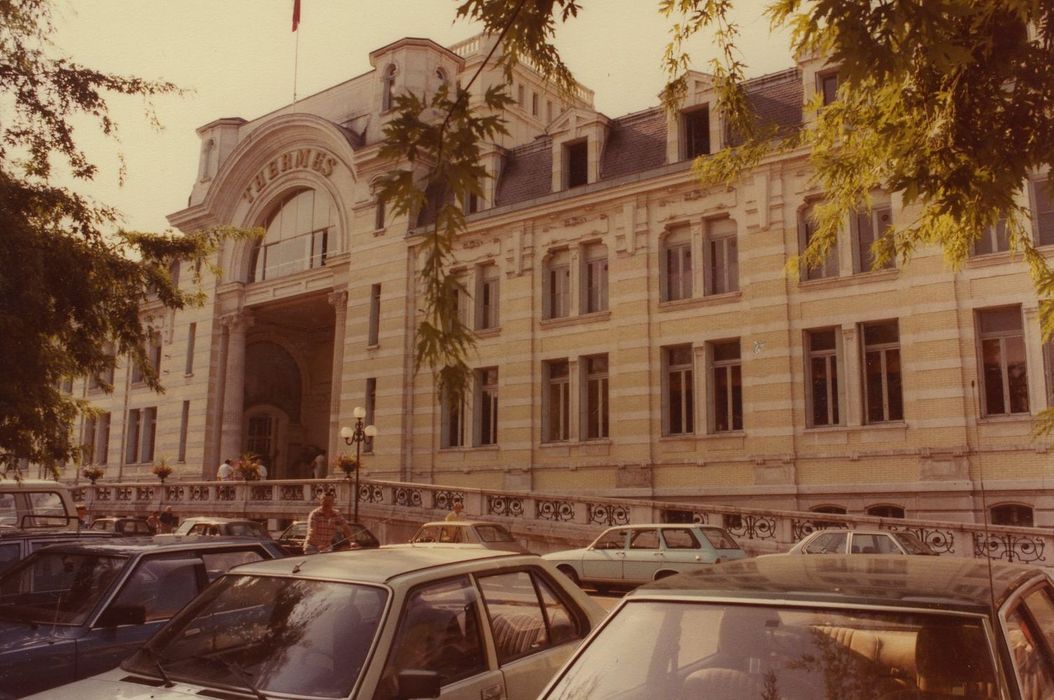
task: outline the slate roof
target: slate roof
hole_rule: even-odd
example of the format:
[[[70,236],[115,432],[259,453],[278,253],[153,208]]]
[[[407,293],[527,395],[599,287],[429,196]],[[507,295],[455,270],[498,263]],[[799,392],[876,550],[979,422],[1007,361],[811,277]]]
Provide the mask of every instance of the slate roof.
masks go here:
[[[600,168],[600,183],[666,166],[667,119],[662,107],[655,107],[611,120]],[[495,207],[501,207],[516,204],[552,193],[552,142],[550,136],[542,136],[530,143],[510,150],[507,154],[497,187]],[[801,73],[796,67],[747,81],[744,85],[748,98],[762,123],[776,124],[783,131],[797,129],[802,125],[803,86]]]

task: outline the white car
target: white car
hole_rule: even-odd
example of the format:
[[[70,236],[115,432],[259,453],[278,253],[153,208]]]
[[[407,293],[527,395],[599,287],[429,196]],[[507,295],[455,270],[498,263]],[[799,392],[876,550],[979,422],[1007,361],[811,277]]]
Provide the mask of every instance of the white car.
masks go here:
[[[387,547],[294,557],[239,567],[221,578],[189,604],[119,669],[49,691],[47,700],[172,700],[191,697],[354,698],[378,700],[431,697],[449,700],[533,699],[603,617],[604,611],[540,557],[473,548]]]
[[[937,555],[934,551],[922,540],[911,532],[863,529],[850,530],[833,528],[815,531],[805,537],[788,550],[787,554],[884,554],[907,555]]]
[[[746,554],[727,531],[720,527],[688,524],[641,524],[613,527],[603,532],[595,541],[585,548],[554,552],[542,556],[579,585],[591,585],[601,589],[613,586],[632,586],[724,561],[745,558]]]

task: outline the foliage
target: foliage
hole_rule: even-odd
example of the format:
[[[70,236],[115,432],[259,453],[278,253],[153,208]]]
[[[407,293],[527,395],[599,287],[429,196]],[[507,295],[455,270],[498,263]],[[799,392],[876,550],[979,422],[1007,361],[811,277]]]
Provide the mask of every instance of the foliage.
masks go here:
[[[333,467],[342,471],[348,476],[358,468],[358,463],[355,457],[341,453],[333,462]]]
[[[253,480],[259,480],[261,473],[259,456],[251,452],[247,452],[240,457],[238,461],[234,466],[235,472],[239,479],[248,481]]]
[[[77,456],[70,429],[79,412],[92,412],[88,403],[60,391],[64,379],[101,376],[100,389],[112,390],[105,378],[114,369],[116,356],[126,356],[141,369],[146,384],[160,392],[159,379],[147,360],[146,345],[154,331],[152,316],[140,314],[144,304],[158,313],[201,302],[202,264],[212,256],[223,237],[256,234],[221,227],[187,236],[170,233],[156,235],[116,229],[119,213],[52,182],[64,169],[81,181],[91,181],[97,170],[77,144],[73,124],[86,117],[104,134],[116,136],[116,125],[109,116],[107,100],[110,95],[151,96],[179,93],[173,84],[105,73],[75,63],[57,53],[47,38],[52,32],[49,0],[0,0],[0,102],[5,116],[0,126],[0,230],[4,233],[0,254],[0,363],[6,370],[0,377],[0,470],[6,471],[27,461],[53,467]],[[169,273],[170,265],[180,261],[192,282],[178,289]],[[147,119],[154,119],[147,103]]]
[[[376,197],[387,204],[394,215],[405,215],[414,220],[424,212],[428,225],[423,248],[423,315],[416,328],[415,370],[425,364],[433,368],[439,392],[461,396],[471,375],[465,356],[474,343],[474,335],[457,314],[457,296],[468,292],[450,272],[454,240],[465,230],[465,218],[460,204],[472,195],[482,196],[482,182],[488,176],[480,161],[480,144],[505,132],[499,112],[511,102],[501,86],[489,88],[480,97],[480,106],[473,105],[468,91],[470,84],[452,94],[444,84],[430,97],[408,94],[396,96],[393,103],[398,115],[385,126],[385,142],[380,155],[405,164],[381,178],[376,187]]]
[[[165,479],[173,473],[173,468],[168,463],[165,458],[161,458],[152,468],[151,472],[163,481]]]
[[[792,28],[792,50],[802,56],[824,56],[840,75],[837,101],[820,109],[819,97],[805,109],[817,117],[793,133],[782,133],[756,119],[743,88],[747,68],[736,49],[740,29],[729,19],[736,0],[659,0],[658,10],[672,20],[671,39],[662,60],[669,81],[662,93],[663,105],[674,110],[686,94],[689,40],[708,30],[719,54],[708,66],[717,94],[716,107],[737,145],[698,160],[694,167],[703,185],[732,184],[769,155],[796,154],[810,161],[814,189],[824,200],[812,209],[816,232],[806,250],[787,265],[792,275],[799,265],[820,266],[843,224],[856,212],[869,208],[873,192],[899,193],[918,215],[884,232],[873,245],[874,264],[880,267],[894,257],[906,263],[921,246],[939,246],[952,266],[961,265],[982,231],[1006,219],[1011,245],[1028,267],[1040,299],[1039,314],[1045,338],[1054,334],[1054,274],[1028,234],[1028,211],[1018,205],[1028,177],[1053,165],[1054,154],[1054,2],[1050,0],[915,0],[868,2],[832,0],[770,0],[766,10],[773,26]],[[487,31],[500,33],[504,51],[497,61],[508,72],[516,61],[528,62],[567,92],[575,82],[552,42],[557,22],[574,20],[585,0],[464,0],[457,15],[481,22]],[[457,357],[466,340],[436,324],[417,358]],[[450,141],[465,143],[472,139],[463,122],[454,121],[443,135]],[[447,153],[429,152],[432,171],[443,172]],[[1045,412],[1039,428],[1054,429],[1054,412]],[[438,277],[430,283],[437,291],[451,284]],[[389,153],[407,155],[406,143]],[[407,101],[400,109],[419,107]]]
[[[82,473],[81,471],[83,477],[88,479],[93,483],[104,475],[105,470],[98,466],[88,466],[83,468]]]

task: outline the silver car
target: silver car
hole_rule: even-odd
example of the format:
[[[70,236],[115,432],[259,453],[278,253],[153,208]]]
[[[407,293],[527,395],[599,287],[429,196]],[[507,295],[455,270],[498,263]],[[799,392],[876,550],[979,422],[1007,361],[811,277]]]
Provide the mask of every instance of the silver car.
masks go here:
[[[553,563],[570,578],[580,585],[589,585],[602,589],[610,587],[633,586],[675,574],[726,561],[745,558],[746,554],[727,531],[720,527],[700,525],[654,524],[643,524],[609,528],[587,547],[545,554],[544,558]]]
[[[787,554],[884,554],[907,555],[937,555],[924,541],[911,532],[862,529],[851,530],[841,529],[825,529],[811,533],[798,542],[789,550]]]
[[[529,552],[503,525],[484,521],[437,521],[423,524],[410,540],[410,544],[472,544],[490,549],[523,553]]]

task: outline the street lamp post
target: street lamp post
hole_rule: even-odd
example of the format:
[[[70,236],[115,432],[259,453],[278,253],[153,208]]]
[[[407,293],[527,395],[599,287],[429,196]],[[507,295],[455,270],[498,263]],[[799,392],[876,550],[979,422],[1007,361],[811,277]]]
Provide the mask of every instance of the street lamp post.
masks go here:
[[[355,407],[353,414],[355,422],[353,427],[342,426],[340,434],[346,445],[355,444],[356,448],[354,491],[354,501],[353,522],[359,523],[358,510],[360,497],[359,484],[359,476],[361,469],[361,453],[362,443],[368,438],[377,437],[378,429],[373,425],[364,425],[364,419],[367,413],[363,407]],[[346,472],[346,476],[350,478],[350,473]]]

